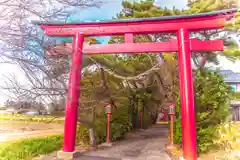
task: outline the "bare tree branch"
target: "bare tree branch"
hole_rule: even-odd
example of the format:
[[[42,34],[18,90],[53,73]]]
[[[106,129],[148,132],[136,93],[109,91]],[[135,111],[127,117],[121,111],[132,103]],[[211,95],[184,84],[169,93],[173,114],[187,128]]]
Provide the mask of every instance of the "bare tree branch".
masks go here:
[[[93,7],[98,7],[102,4],[102,0],[16,0],[0,0],[0,13],[1,11],[0,20],[0,56],[1,64],[6,63],[14,64],[19,66],[19,70],[24,73],[26,81],[24,86],[18,82],[16,77],[10,76],[5,78],[4,86],[0,86],[0,88],[4,91],[10,92],[18,99],[23,96],[26,100],[48,100],[53,101],[60,98],[64,98],[67,92],[68,74],[67,58],[63,57],[58,59],[46,56],[44,51],[49,47],[54,46],[58,43],[58,39],[54,38],[45,37],[39,27],[30,24],[30,20],[46,20],[44,21],[58,20],[64,22],[69,18],[69,16],[78,11]]]

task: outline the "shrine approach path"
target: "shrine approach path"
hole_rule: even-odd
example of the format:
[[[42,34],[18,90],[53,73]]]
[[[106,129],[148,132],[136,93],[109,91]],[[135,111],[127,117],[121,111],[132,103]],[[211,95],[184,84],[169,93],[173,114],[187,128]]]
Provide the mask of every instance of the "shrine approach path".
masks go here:
[[[170,158],[165,151],[165,145],[167,142],[168,130],[167,126],[159,125],[155,125],[150,128],[146,130],[140,131],[133,133],[129,133],[124,140],[116,142],[113,143],[113,146],[109,147],[102,147],[100,146],[98,150],[94,151],[92,151],[80,154],[75,158],[73,159],[78,160],[170,160]],[[56,152],[54,157],[46,157],[41,160],[44,160],[57,159],[56,156]]]

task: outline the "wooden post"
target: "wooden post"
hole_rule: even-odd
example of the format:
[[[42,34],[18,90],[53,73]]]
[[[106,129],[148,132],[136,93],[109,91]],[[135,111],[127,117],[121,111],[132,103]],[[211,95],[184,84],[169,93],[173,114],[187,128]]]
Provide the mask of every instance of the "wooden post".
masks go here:
[[[111,143],[110,137],[111,129],[111,125],[110,127],[111,123],[110,125],[111,117],[111,113],[107,113],[107,136],[106,143]]]
[[[175,147],[174,144],[174,120],[175,110],[175,106],[176,105],[172,104],[169,106],[169,110],[170,122],[170,141],[167,147],[169,149],[171,149]]]
[[[111,139],[111,112],[112,114],[111,108],[112,108],[111,104],[106,104],[105,107],[105,112],[107,115],[107,129],[106,142],[102,145],[107,146],[112,146]]]

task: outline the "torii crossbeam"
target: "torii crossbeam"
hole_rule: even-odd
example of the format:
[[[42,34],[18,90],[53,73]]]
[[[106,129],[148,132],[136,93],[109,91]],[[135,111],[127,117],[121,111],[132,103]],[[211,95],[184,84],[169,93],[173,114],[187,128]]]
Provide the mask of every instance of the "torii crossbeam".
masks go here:
[[[114,53],[118,54],[127,53],[127,54],[141,52],[178,52],[179,69],[180,79],[181,109],[183,146],[184,158],[188,160],[197,160],[196,126],[193,85],[192,78],[191,55],[191,51],[205,52],[206,51],[223,51],[223,40],[202,41],[195,39],[189,39],[189,32],[195,31],[215,29],[219,29],[223,28],[226,21],[232,18],[237,9],[231,9],[214,12],[197,14],[191,15],[169,16],[150,18],[119,20],[115,20],[96,22],[75,23],[43,22],[32,22],[38,25],[44,30],[46,35],[50,36],[69,37],[74,37],[72,49],[72,55],[69,79],[69,85],[68,96],[66,106],[65,124],[63,153],[73,154],[75,149],[76,127],[77,123],[80,88],[80,80],[83,54]],[[149,34],[153,33],[177,33],[177,40],[171,40],[168,42],[159,42],[137,43],[133,43],[133,34]],[[111,36],[113,35],[125,35],[125,43],[121,44],[91,45],[87,45],[83,46],[85,36]]]

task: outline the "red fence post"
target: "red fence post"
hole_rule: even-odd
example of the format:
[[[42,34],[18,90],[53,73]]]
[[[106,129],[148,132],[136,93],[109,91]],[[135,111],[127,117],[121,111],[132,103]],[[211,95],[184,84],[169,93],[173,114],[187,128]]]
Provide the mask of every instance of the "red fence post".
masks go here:
[[[167,147],[169,149],[175,148],[174,143],[174,120],[175,110],[175,106],[176,105],[172,104],[169,106],[169,110],[170,122],[170,141]]]
[[[178,38],[178,50],[179,48],[178,56],[179,64],[180,82],[180,86],[181,108],[182,130],[182,138],[183,150],[184,158],[187,160],[196,160],[197,158],[196,127],[195,112],[194,99],[194,95],[192,79],[191,55],[190,48],[189,37],[189,33],[187,29],[179,29],[177,36]]]
[[[111,113],[107,113],[107,136],[106,143],[111,143],[110,137],[111,131]]]
[[[73,52],[70,69],[69,78],[68,95],[66,104],[65,115],[65,120],[64,137],[63,152],[74,152],[75,148],[76,131],[78,115],[78,109],[80,93],[80,81],[81,77],[82,61],[82,54],[84,38],[84,35],[80,34],[76,34],[74,38],[73,45]]]
[[[108,103],[108,104],[105,105],[105,111],[107,115],[107,131],[106,135],[107,133],[106,138],[106,143],[102,144],[104,146],[112,146],[111,139],[111,119],[112,109],[112,105]]]

